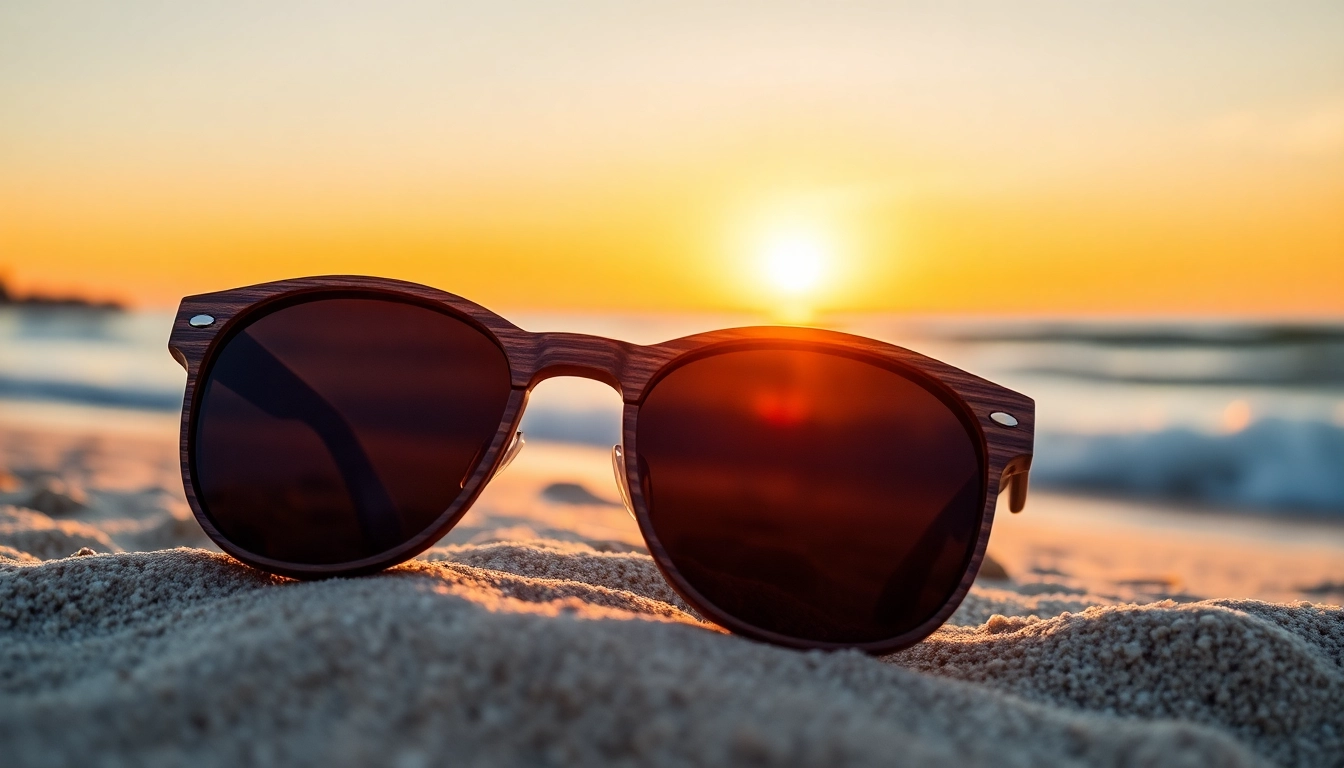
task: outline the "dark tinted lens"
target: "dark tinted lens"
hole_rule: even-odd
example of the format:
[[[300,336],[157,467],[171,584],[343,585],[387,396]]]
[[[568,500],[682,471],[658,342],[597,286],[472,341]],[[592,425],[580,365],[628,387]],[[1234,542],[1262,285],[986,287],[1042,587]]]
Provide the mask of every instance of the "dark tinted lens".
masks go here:
[[[462,479],[476,466],[501,422],[511,388],[506,356],[485,334],[463,321],[426,307],[382,298],[326,297],[287,306],[254,319],[227,340],[208,370],[195,418],[193,474],[205,513],[230,542],[256,555],[296,564],[342,564],[382,553],[425,531],[456,499]]]
[[[655,384],[638,412],[636,443],[652,527],[676,568],[695,589],[721,610],[753,626],[799,639],[856,643],[889,639],[917,626],[938,611],[957,586],[977,539],[985,493],[978,440],[948,404],[916,381],[874,364],[822,352],[777,349],[728,352],[695,360],[676,369]]]

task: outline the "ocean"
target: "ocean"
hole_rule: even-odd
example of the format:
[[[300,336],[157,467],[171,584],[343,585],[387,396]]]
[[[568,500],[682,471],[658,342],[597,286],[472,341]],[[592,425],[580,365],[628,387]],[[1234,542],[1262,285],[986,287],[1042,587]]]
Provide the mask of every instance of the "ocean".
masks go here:
[[[1141,498],[1195,507],[1344,520],[1344,323],[1217,321],[1134,321],[910,318],[894,316],[829,316],[822,326],[886,340],[938,358],[1031,396],[1037,402],[1037,448],[1032,474],[1033,486],[1087,494]],[[0,414],[55,413],[66,407],[86,418],[164,418],[180,410],[185,375],[165,350],[171,312],[11,306],[0,308]],[[620,398],[597,382],[556,380],[541,383],[532,397],[522,427],[528,438],[605,446],[619,442]],[[760,323],[750,317],[640,314],[523,314],[509,317],[527,330],[576,331],[650,343],[704,330]]]

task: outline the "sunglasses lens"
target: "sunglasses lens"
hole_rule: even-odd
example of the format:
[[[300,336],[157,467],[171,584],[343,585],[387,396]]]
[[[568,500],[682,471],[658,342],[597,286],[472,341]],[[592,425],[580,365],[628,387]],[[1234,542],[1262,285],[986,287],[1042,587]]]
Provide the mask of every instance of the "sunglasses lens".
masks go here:
[[[346,564],[389,551],[427,530],[462,493],[461,483],[480,462],[501,423],[511,390],[509,367],[503,351],[481,331],[462,320],[431,308],[371,294],[343,294],[312,297],[251,318],[227,337],[206,372],[195,412],[191,457],[197,493],[204,512],[223,536],[246,552],[291,564]]]
[[[640,407],[635,436],[645,499],[653,530],[679,574],[713,606],[750,626],[800,640],[845,643],[874,642],[894,638],[933,616],[957,588],[977,541],[986,493],[979,438],[960,406],[916,378],[871,363],[818,351],[768,349],[727,352],[692,360],[657,381]]]

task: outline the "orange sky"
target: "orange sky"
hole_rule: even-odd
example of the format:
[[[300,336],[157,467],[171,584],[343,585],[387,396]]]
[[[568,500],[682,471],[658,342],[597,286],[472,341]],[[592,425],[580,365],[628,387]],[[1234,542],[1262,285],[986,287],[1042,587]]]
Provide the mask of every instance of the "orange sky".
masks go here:
[[[804,300],[818,309],[941,312],[1270,315],[1344,316],[1344,3],[1197,3],[853,4],[815,8],[800,4],[682,4],[662,11],[630,3],[423,5],[333,3],[125,4],[99,9],[37,1],[0,6],[0,267],[20,289],[81,292],[147,304],[172,304],[180,295],[300,274],[358,272],[421,280],[498,308],[767,310],[780,302],[759,267],[762,245],[781,232],[804,231],[826,246],[821,282]]]

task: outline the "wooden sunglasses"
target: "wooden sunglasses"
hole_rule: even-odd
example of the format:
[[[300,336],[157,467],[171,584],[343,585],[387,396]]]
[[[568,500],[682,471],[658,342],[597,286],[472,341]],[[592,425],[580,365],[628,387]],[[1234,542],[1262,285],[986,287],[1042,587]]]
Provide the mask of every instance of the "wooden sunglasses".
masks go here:
[[[180,457],[186,496],[204,531],[228,554],[259,569],[296,578],[365,575],[413,558],[446,534],[521,445],[518,429],[530,390],[546,378],[571,375],[601,381],[618,390],[624,402],[621,443],[614,452],[621,491],[653,559],[672,587],[702,616],[738,634],[797,648],[857,648],[881,654],[917,643],[946,621],[967,594],[984,557],[999,493],[1007,489],[1012,512],[1024,506],[1033,444],[1034,404],[1030,398],[910,350],[868,338],[814,328],[758,327],[713,331],[646,346],[584,334],[527,332],[473,302],[423,285],[376,277],[330,276],[286,280],[183,298],[174,322],[168,348],[188,374],[181,423]]]

